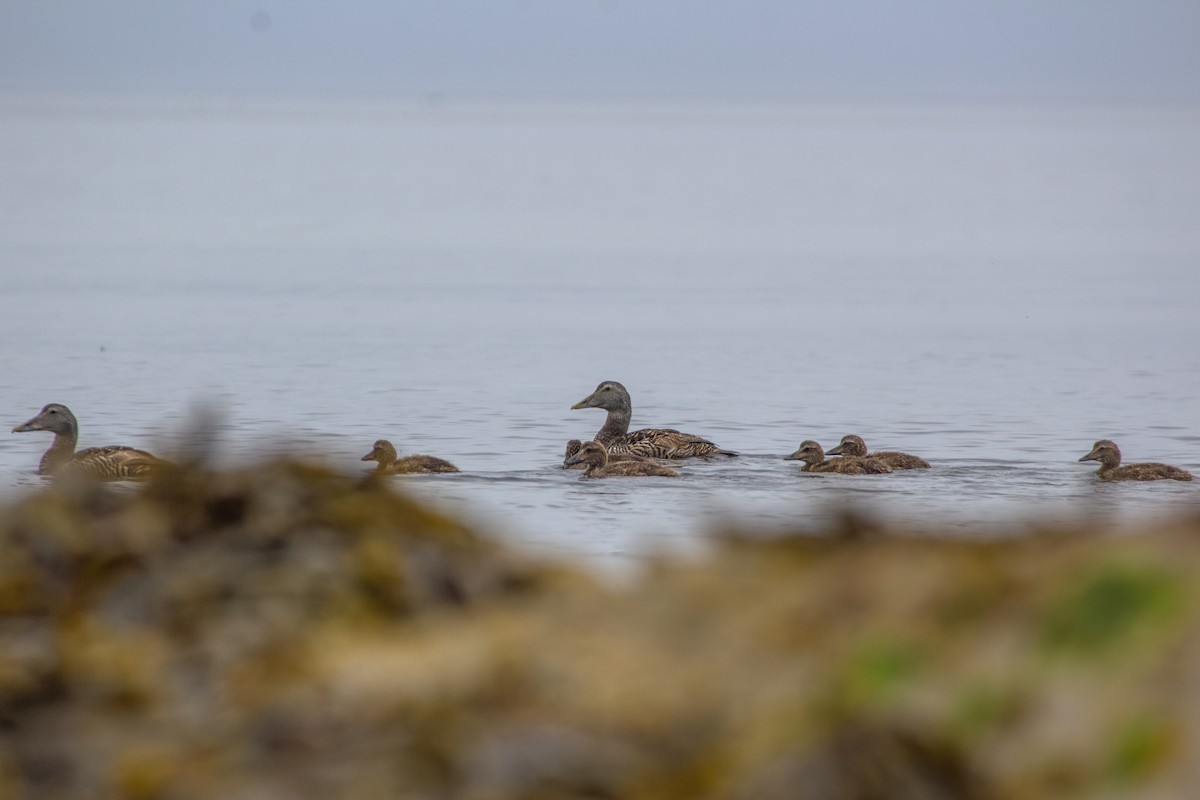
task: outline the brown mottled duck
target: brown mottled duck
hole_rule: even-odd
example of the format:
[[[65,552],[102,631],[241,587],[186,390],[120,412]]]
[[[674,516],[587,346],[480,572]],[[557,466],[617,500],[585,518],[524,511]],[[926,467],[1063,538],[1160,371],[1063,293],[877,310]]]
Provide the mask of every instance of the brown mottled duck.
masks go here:
[[[1166,464],[1149,462],[1129,464],[1121,467],[1121,452],[1112,440],[1097,440],[1091,451],[1080,458],[1078,462],[1091,461],[1099,461],[1101,466],[1096,473],[1099,479],[1108,481],[1123,480],[1148,481],[1167,479],[1186,481],[1194,480],[1192,474],[1184,469]]]
[[[385,475],[443,473],[454,473],[459,472],[458,468],[446,460],[434,456],[416,454],[400,458],[394,445],[388,440],[380,439],[375,442],[371,451],[359,459],[363,461],[378,461],[375,474]]]
[[[803,461],[805,465],[801,470],[805,472],[833,473],[861,475],[868,474],[884,474],[892,472],[892,468],[882,462],[872,458],[848,457],[826,460],[824,451],[818,443],[812,440],[804,440],[796,451],[784,457],[784,460],[796,460]]]
[[[868,458],[883,462],[894,470],[923,469],[928,469],[932,466],[922,458],[902,452],[893,451],[869,452],[866,444],[862,437],[853,434],[843,436],[839,444],[827,452],[826,455],[837,455],[845,457]]]
[[[168,462],[140,449],[117,445],[76,450],[79,428],[76,417],[64,404],[52,403],[43,407],[37,416],[13,428],[13,432],[49,431],[55,434],[54,441],[41,458],[38,469],[38,474],[52,476],[77,475],[100,481],[143,481],[171,466]]]
[[[623,385],[614,381],[601,382],[593,393],[571,407],[572,409],[591,408],[602,408],[608,412],[605,423],[596,435],[595,440],[605,445],[610,453],[628,453],[648,457],[666,459],[677,459],[718,455],[737,456],[736,452],[725,450],[708,440],[672,429],[650,428],[629,432],[632,408],[630,395]]]
[[[582,441],[577,439],[572,439],[567,442],[564,458],[563,469],[583,469],[585,465],[581,463],[567,464],[568,460],[579,451],[582,445]],[[652,462],[652,459],[642,456],[630,453],[613,453],[610,449],[608,452],[608,459],[609,463],[631,461]]]
[[[584,477],[624,477],[647,476],[678,477],[679,473],[675,470],[655,463],[649,460],[623,461],[610,463],[608,449],[599,441],[588,441],[582,443],[578,451],[564,461],[564,465],[569,466],[580,464],[584,465]]]

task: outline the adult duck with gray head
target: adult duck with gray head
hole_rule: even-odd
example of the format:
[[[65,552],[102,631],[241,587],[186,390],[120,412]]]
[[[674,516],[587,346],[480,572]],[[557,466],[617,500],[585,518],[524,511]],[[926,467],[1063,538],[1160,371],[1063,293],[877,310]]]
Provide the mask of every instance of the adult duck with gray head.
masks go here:
[[[626,477],[647,476],[678,477],[679,473],[675,470],[645,459],[614,462],[610,462],[607,448],[599,441],[588,441],[582,443],[578,451],[564,460],[564,466],[584,465],[584,477],[600,478],[605,477]]]
[[[839,444],[827,452],[826,455],[861,458],[870,458],[885,463],[894,470],[923,469],[928,469],[932,466],[924,459],[906,453],[894,451],[869,452],[866,444],[862,437],[852,434],[843,436]]]
[[[408,474],[448,473],[460,472],[458,468],[446,460],[434,456],[416,454],[400,458],[395,447],[390,441],[382,439],[376,441],[369,453],[361,457],[361,461],[378,461],[374,474],[385,475]]]
[[[586,466],[581,463],[576,463],[568,464],[569,459],[581,450],[583,442],[578,439],[573,439],[568,441],[566,446],[563,465],[562,469],[582,469]],[[614,453],[608,450],[608,459],[609,463],[629,461],[634,461],[651,462],[652,460],[646,457],[630,453]]]
[[[805,465],[801,470],[805,472],[851,474],[855,475],[884,474],[894,471],[887,464],[872,458],[848,457],[827,460],[820,444],[812,440],[804,440],[796,451],[784,457],[784,460],[796,460],[803,461]]]
[[[595,437],[595,441],[603,443],[610,453],[628,453],[648,457],[666,459],[677,459],[718,455],[737,456],[736,452],[724,450],[709,440],[673,429],[650,428],[629,432],[632,413],[632,405],[629,393],[623,385],[614,381],[605,381],[600,383],[594,392],[570,408],[600,408],[607,411],[606,421]]]
[[[1078,461],[1098,461],[1101,465],[1096,474],[1099,479],[1109,481],[1124,480],[1147,481],[1169,479],[1181,481],[1190,481],[1194,479],[1191,473],[1181,468],[1161,463],[1148,462],[1129,464],[1121,467],[1121,452],[1112,440],[1097,440],[1089,453],[1081,457]]]
[[[101,481],[144,481],[171,466],[170,462],[156,457],[146,451],[126,446],[116,445],[76,450],[79,428],[78,421],[67,406],[52,402],[43,407],[37,416],[13,428],[13,432],[48,431],[56,434],[53,442],[40,460],[38,474],[51,476],[78,475]]]

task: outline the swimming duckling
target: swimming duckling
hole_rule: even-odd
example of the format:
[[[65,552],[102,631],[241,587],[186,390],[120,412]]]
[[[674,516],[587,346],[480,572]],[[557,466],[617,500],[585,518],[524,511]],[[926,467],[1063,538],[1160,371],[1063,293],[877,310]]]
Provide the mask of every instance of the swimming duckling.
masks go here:
[[[52,403],[43,407],[37,416],[13,428],[13,432],[48,431],[55,433],[54,441],[39,462],[38,475],[81,475],[98,481],[142,481],[171,466],[170,462],[160,459],[145,451],[125,446],[111,446],[88,448],[76,451],[79,427],[75,416],[64,404]]]
[[[456,473],[460,470],[449,462],[440,458],[426,455],[411,455],[399,459],[395,446],[389,441],[381,439],[375,442],[372,451],[361,457],[362,461],[377,461],[378,465],[374,473],[384,475],[434,473]]]
[[[581,440],[573,439],[567,442],[562,469],[583,469],[584,465],[580,463],[568,465],[567,461],[580,450],[582,444]],[[629,461],[634,461],[649,462],[653,463],[651,459],[631,453],[614,453],[610,450],[608,453],[608,459],[609,463]]]
[[[833,460],[826,460],[824,451],[818,443],[812,440],[804,440],[795,452],[784,457],[784,460],[799,460],[805,463],[802,472],[831,472],[843,474],[883,474],[892,472],[892,468],[886,464],[873,458],[851,457],[844,457]]]
[[[1137,463],[1120,466],[1121,454],[1116,444],[1110,440],[1097,440],[1089,453],[1080,458],[1078,462],[1089,461],[1098,461],[1101,465],[1096,474],[1101,480],[1111,481],[1116,480],[1129,480],[1146,481],[1168,479],[1183,481],[1190,481],[1194,479],[1191,473],[1181,468],[1160,463]]]
[[[895,470],[920,469],[928,469],[931,465],[923,459],[909,454],[893,451],[869,452],[866,444],[862,437],[853,434],[843,436],[839,444],[827,452],[827,455],[839,455],[845,457],[870,458],[883,462]]]
[[[672,429],[645,429],[629,432],[632,411],[630,395],[623,385],[614,381],[603,381],[591,395],[571,407],[572,409],[591,408],[602,408],[608,412],[605,423],[596,435],[595,440],[604,444],[611,453],[628,453],[655,458],[672,459],[718,455],[737,456],[736,452],[724,450],[708,440]]]
[[[679,473],[673,469],[660,465],[648,460],[624,461],[610,463],[608,450],[603,444],[597,441],[582,442],[578,451],[563,462],[565,466],[585,464],[584,477],[656,476],[678,477]]]

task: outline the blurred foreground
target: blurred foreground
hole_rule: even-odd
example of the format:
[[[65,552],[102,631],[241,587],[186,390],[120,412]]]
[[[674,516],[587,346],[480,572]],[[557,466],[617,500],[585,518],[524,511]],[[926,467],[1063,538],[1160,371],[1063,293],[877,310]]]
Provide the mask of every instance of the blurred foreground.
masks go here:
[[[0,523],[0,798],[221,798],[225,800],[328,798],[719,798],[723,800],[929,798],[1187,797],[1200,782],[1200,516],[1123,536],[1058,529],[1010,540],[963,542],[908,532],[894,537],[850,517],[839,528],[764,539],[728,534],[704,559],[659,563],[618,586],[570,565],[550,565],[522,557],[403,496],[384,480],[348,478],[292,462],[239,472],[185,471],[135,490],[59,485],[6,508]]]

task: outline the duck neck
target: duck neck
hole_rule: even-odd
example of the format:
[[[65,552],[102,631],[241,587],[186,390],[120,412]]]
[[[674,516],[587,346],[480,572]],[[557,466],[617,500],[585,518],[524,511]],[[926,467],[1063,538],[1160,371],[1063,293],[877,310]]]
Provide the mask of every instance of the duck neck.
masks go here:
[[[49,449],[44,454],[39,465],[39,474],[46,475],[55,473],[73,459],[77,439],[77,435],[73,433],[56,433],[55,438]]]
[[[614,440],[628,433],[631,417],[631,409],[627,407],[608,410],[605,423],[596,435],[595,440],[606,446]]]
[[[608,459],[606,454],[598,453],[586,463],[586,467],[584,473],[585,476],[590,476],[594,473],[598,472],[602,472],[607,465]]]

